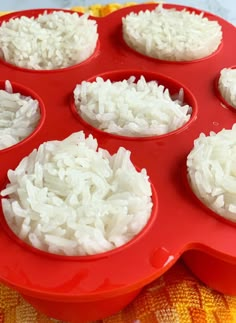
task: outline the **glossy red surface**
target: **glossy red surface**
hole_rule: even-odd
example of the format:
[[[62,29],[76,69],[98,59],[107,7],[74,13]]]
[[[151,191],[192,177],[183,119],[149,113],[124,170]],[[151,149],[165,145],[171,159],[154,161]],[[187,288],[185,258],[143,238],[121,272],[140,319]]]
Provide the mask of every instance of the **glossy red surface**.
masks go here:
[[[214,289],[220,292],[224,291],[224,294],[231,295],[235,296],[236,286],[235,275],[236,277],[236,267],[235,263],[226,262],[219,258],[210,255],[204,252],[197,250],[189,250],[183,255],[183,259],[185,263],[199,279],[203,282],[209,287]]]
[[[222,103],[222,106],[226,108],[230,109],[235,112],[236,110],[236,108],[230,105],[225,99],[222,95],[218,88],[218,84],[220,77],[220,71],[216,79],[215,80],[215,92],[217,96]],[[231,69],[236,69],[236,66],[225,66],[226,68]]]
[[[6,79],[14,83],[13,88],[40,99],[42,117],[40,125],[31,136],[18,145],[1,151],[0,190],[5,186],[7,170],[15,167],[23,157],[27,155],[42,142],[55,139],[61,140],[73,132],[82,130],[87,134],[91,133],[97,138],[99,145],[113,153],[121,146],[131,150],[131,159],[138,168],[146,168],[154,189],[154,210],[148,225],[139,236],[125,246],[111,252],[89,257],[66,257],[54,256],[37,251],[21,242],[8,230],[1,211],[0,216],[0,252],[1,256],[0,269],[0,280],[22,293],[34,306],[55,318],[77,322],[99,319],[119,310],[134,298],[141,288],[161,275],[172,266],[185,251],[196,249],[236,267],[236,237],[235,226],[214,215],[195,198],[186,182],[185,164],[187,155],[192,148],[194,139],[202,132],[219,131],[223,128],[231,128],[236,119],[235,111],[223,107],[214,89],[214,82],[222,68],[235,65],[236,43],[232,41],[236,35],[236,28],[219,17],[206,13],[209,19],[217,20],[223,28],[223,41],[218,51],[207,58],[191,62],[169,62],[152,59],[135,52],[125,45],[121,36],[121,19],[130,12],[155,8],[154,3],[122,9],[104,18],[97,18],[99,37],[99,43],[93,56],[85,62],[69,68],[53,71],[34,71],[17,68],[4,62],[0,62],[1,79],[0,87],[2,88]],[[71,101],[72,93],[76,85],[83,80],[90,80],[101,74],[114,80],[126,78],[131,75],[141,76],[156,80],[170,88],[171,94],[183,88],[185,92],[185,101],[193,106],[193,114],[190,121],[181,129],[167,135],[157,137],[136,139],[111,135],[92,128],[75,115]],[[0,22],[18,15],[36,16],[44,10],[32,10],[1,17]],[[228,283],[228,277],[222,277],[221,292]],[[206,263],[205,270],[210,270]],[[180,10],[184,7],[174,6]]]

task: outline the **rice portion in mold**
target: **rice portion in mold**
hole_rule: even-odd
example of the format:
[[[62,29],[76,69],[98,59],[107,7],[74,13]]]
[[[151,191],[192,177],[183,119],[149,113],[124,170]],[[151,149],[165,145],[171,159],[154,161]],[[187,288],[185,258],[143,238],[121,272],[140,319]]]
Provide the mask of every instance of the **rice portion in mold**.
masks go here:
[[[23,159],[15,170],[8,170],[9,183],[1,193],[2,197],[2,207],[7,223],[18,237],[34,247],[51,253],[71,256],[80,255],[91,255],[111,250],[126,243],[139,233],[145,226],[151,214],[152,208],[152,194],[150,182],[145,169],[137,171],[130,159],[130,151],[121,147],[113,156],[107,151],[98,147],[97,140],[90,135],[86,138],[83,132],[78,132],[61,141],[51,141],[43,143],[28,156]]]
[[[197,197],[206,205],[215,212],[224,217],[236,223],[236,125],[235,123],[231,129],[224,129],[217,133],[211,132],[209,136],[202,134],[194,141],[194,147],[187,157],[187,169],[190,183],[193,190]]]
[[[236,69],[226,68],[225,68],[221,70],[220,76],[218,84],[218,88],[222,96],[228,104],[235,108],[236,108]]]
[[[88,18],[87,14],[80,16],[76,13],[71,13],[60,11],[55,11],[48,14],[45,12],[36,18],[23,16],[19,18],[12,18],[8,21],[4,21],[0,27],[0,56],[7,62],[20,67],[36,70],[50,70],[68,67],[82,62],[88,58],[94,53],[96,46],[98,37],[97,30],[97,23],[93,20]]]
[[[170,94],[168,89],[154,81],[147,82],[142,75],[136,83],[135,77],[131,76],[128,80],[114,82],[99,77],[93,82],[88,82],[84,81],[75,87],[74,94],[75,105],[80,116],[91,125],[106,132],[123,136],[138,137],[161,135],[166,134],[183,126],[191,117],[192,108],[183,102],[183,98],[184,94],[182,89],[173,98]]]
[[[155,10],[151,11],[147,10],[136,13],[132,12],[122,19],[123,33],[123,38],[128,45],[135,50],[145,55],[162,60],[175,61],[189,61],[206,57],[216,51],[220,44],[222,39],[222,29],[220,25],[217,21],[209,20],[203,13],[199,14],[185,10],[165,9],[162,5],[158,5]]]
[[[14,145],[18,143],[27,137],[33,132],[37,125],[40,119],[40,115],[39,102],[29,96],[24,96],[19,93],[13,93],[10,81],[6,81],[5,90],[0,90],[0,150]]]

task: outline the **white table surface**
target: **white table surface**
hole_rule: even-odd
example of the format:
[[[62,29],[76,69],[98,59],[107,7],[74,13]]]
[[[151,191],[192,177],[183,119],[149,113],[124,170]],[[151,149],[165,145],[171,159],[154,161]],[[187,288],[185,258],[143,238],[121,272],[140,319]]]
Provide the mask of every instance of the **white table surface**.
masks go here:
[[[106,4],[110,2],[116,2],[123,3],[132,0],[116,0],[112,1],[106,0],[0,0],[0,10],[5,11],[9,11],[26,9],[35,8],[69,8],[75,6],[86,6],[97,3]],[[224,18],[225,19],[236,25],[236,0],[165,0],[164,3],[172,3],[181,4],[205,10],[213,13]],[[133,1],[138,2],[145,2],[139,0]]]

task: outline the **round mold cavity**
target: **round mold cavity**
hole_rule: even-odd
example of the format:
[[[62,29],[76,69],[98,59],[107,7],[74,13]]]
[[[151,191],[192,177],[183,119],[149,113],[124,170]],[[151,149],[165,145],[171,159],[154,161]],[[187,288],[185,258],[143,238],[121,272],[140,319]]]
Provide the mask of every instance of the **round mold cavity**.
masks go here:
[[[20,93],[21,95],[30,97],[38,101],[39,105],[40,117],[40,121],[39,119],[38,123],[32,133],[30,134],[25,138],[17,143],[13,145],[0,150],[0,155],[2,151],[3,152],[9,151],[16,148],[21,146],[32,140],[35,136],[35,135],[39,133],[44,123],[46,116],[46,111],[45,106],[42,100],[35,92],[28,88],[18,83],[12,82],[10,81],[12,87],[13,93]],[[0,88],[1,90],[5,90],[5,82],[7,81],[0,80]]]
[[[188,175],[188,171],[186,163],[186,158],[184,164],[183,162],[182,173],[183,182],[189,194],[189,195],[192,200],[194,204],[198,205],[206,215],[213,217],[219,221],[226,224],[230,225],[236,228],[236,221],[231,220],[223,216],[216,212],[207,205],[201,198],[197,196],[193,189]]]
[[[134,54],[140,56],[144,57],[153,61],[161,62],[165,62],[169,64],[188,64],[201,62],[212,58],[218,54],[222,50],[223,46],[223,37],[218,47],[215,51],[208,55],[204,57],[190,60],[170,60],[158,58],[153,57],[143,53],[135,49],[128,44],[125,40],[123,36],[123,26],[121,22],[121,24],[118,33],[119,40],[123,46]],[[186,6],[169,4],[162,4],[164,9],[175,9],[179,11],[185,10],[191,13],[199,14],[204,13],[204,17],[205,17],[212,21],[213,20],[217,21],[220,24],[218,21],[218,17],[212,14],[205,11],[190,7]],[[147,10],[152,11],[156,8],[158,4],[146,4],[122,9],[124,13],[123,18],[132,12],[136,13]]]
[[[115,255],[117,253],[121,253],[128,248],[135,248],[136,244],[141,240],[148,234],[150,230],[155,224],[157,220],[158,206],[158,198],[157,193],[154,186],[150,180],[152,194],[151,198],[153,204],[150,216],[146,224],[140,232],[130,240],[126,243],[120,246],[108,251],[92,255],[85,255],[71,256],[56,254],[41,250],[29,244],[17,236],[9,226],[5,218],[4,213],[2,207],[2,202],[3,196],[2,198],[0,194],[0,224],[13,243],[17,243],[19,245],[24,249],[28,250],[32,253],[37,254],[42,257],[67,261],[84,261],[97,260]],[[6,186],[7,182],[6,180],[4,184],[2,188]]]
[[[0,266],[0,274],[2,281],[9,284],[37,309],[49,316],[60,320],[81,323],[101,319],[111,315],[123,308],[137,296],[143,286],[147,284],[153,277],[155,270],[148,260],[153,248],[151,236],[156,237],[157,213],[157,197],[154,189],[153,194],[154,209],[148,223],[141,233],[129,243],[113,251],[96,256],[74,257],[56,256],[36,250],[17,238],[8,227],[2,215],[0,216],[2,256]],[[133,267],[129,265],[137,266],[137,271],[133,272]],[[18,270],[15,270],[16,262]]]
[[[184,85],[171,78],[164,75],[151,72],[144,71],[130,70],[121,70],[119,71],[113,71],[100,74],[92,77],[86,80],[88,82],[92,82],[96,81],[96,77],[100,77],[104,80],[111,80],[111,82],[116,82],[129,79],[132,76],[134,76],[136,82],[141,76],[145,77],[146,82],[152,81],[156,81],[159,85],[163,85],[165,89],[169,90],[171,96],[174,96],[179,93],[180,89],[183,89],[184,93],[184,103],[188,104],[192,108],[191,117],[184,125],[177,129],[168,133],[163,134],[159,135],[139,136],[130,136],[110,133],[95,127],[82,118],[77,109],[74,102],[74,97],[72,93],[70,107],[73,114],[77,119],[81,123],[91,131],[94,131],[101,135],[105,134],[114,138],[125,140],[151,140],[162,139],[169,136],[176,135],[181,132],[187,130],[196,119],[198,112],[197,102],[194,96],[190,90]]]
[[[48,70],[44,69],[39,69],[41,70],[27,68],[18,66],[11,63],[5,60],[1,57],[0,58],[0,62],[10,68],[12,68],[21,71],[35,73],[53,73],[62,72],[76,68],[84,65],[89,63],[95,58],[99,55],[100,44],[99,35],[98,33],[98,37],[97,41],[96,46],[93,53],[86,59],[83,61],[79,63],[66,67]],[[83,14],[81,13],[70,10],[61,8],[43,8],[41,9],[32,9],[13,12],[2,16],[0,16],[0,24],[1,26],[3,22],[6,22],[12,19],[20,18],[24,16],[30,18],[36,18],[40,15],[46,12],[49,14],[58,11],[62,11],[66,13],[77,14],[80,16]],[[91,20],[97,21],[97,19],[91,16],[88,18]]]
[[[222,107],[228,109],[229,109],[233,112],[236,113],[236,107],[234,107],[224,98],[219,89],[219,81],[221,74],[222,68],[218,73],[215,79],[214,83],[214,87],[215,93],[217,97],[221,103]],[[236,65],[226,68],[231,69],[236,69]]]

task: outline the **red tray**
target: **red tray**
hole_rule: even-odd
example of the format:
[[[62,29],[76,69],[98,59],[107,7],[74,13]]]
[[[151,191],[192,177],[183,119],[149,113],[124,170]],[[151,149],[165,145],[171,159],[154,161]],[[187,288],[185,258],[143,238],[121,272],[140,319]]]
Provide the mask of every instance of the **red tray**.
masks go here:
[[[156,4],[146,4],[121,9],[104,18],[91,18],[98,22],[99,43],[93,56],[81,64],[69,68],[52,71],[33,71],[15,67],[0,60],[1,83],[3,89],[6,78],[12,82],[14,90],[38,99],[41,107],[41,122],[34,133],[19,144],[0,152],[1,167],[0,178],[0,190],[5,186],[7,169],[16,167],[22,158],[27,155],[42,142],[55,139],[60,140],[74,132],[82,130],[87,134],[92,133],[98,141],[99,145],[114,154],[120,145],[132,151],[131,159],[138,168],[146,168],[153,186],[154,209],[151,219],[145,229],[134,239],[126,245],[110,252],[94,256],[76,257],[55,256],[38,251],[22,242],[8,229],[1,211],[0,218],[0,252],[1,256],[0,269],[0,280],[19,291],[31,304],[48,315],[60,319],[75,322],[85,322],[105,317],[121,309],[139,293],[142,287],[159,277],[173,265],[182,255],[190,268],[208,285],[223,292],[236,295],[236,232],[235,225],[223,219],[202,205],[192,192],[188,184],[186,174],[186,158],[193,146],[193,141],[202,132],[219,131],[223,128],[231,128],[236,120],[235,110],[225,108],[216,92],[215,83],[222,68],[234,66],[236,62],[236,44],[233,40],[236,36],[236,28],[221,18],[206,12],[205,16],[220,23],[223,31],[223,42],[217,51],[207,58],[190,62],[168,62],[146,57],[130,49],[122,39],[122,18],[131,12],[155,8]],[[193,107],[193,113],[190,120],[184,127],[167,135],[149,138],[128,138],[111,135],[95,129],[81,120],[76,114],[71,103],[75,86],[83,80],[90,80],[98,76],[114,80],[121,80],[132,75],[138,76],[144,75],[147,80],[155,80],[169,88],[171,93],[176,93],[180,88],[184,89],[185,101]],[[9,14],[0,18],[0,22],[21,15],[36,16],[45,10],[41,9]],[[165,5],[166,8],[176,7],[179,11],[183,6]],[[200,14],[198,9],[188,8],[186,9]]]

